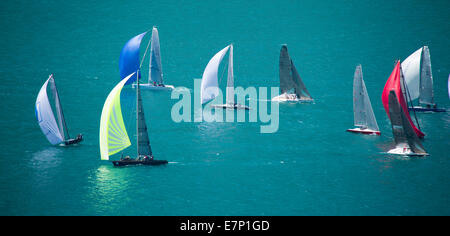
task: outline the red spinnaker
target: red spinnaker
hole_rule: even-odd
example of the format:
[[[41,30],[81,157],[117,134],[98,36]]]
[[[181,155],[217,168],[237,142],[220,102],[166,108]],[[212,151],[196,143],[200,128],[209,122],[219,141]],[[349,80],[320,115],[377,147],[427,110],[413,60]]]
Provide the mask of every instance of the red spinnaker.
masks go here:
[[[391,90],[394,90],[401,106],[407,118],[414,130],[417,135],[417,136],[421,138],[425,136],[425,134],[418,129],[413,122],[408,111],[408,107],[405,101],[406,101],[403,94],[401,86],[401,74],[400,61],[398,61],[393,71],[387,81],[384,88],[382,95],[382,102],[384,106],[386,112],[389,118],[389,94]]]

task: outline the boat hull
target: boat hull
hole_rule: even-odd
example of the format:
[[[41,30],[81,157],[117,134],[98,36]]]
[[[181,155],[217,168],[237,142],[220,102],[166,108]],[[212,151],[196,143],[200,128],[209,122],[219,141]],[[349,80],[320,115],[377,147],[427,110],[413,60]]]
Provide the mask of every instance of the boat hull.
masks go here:
[[[141,90],[147,90],[164,91],[170,91],[174,89],[174,86],[170,85],[159,86],[155,86],[152,84],[139,84]],[[133,84],[132,87],[135,88],[136,88],[136,84]]]
[[[286,94],[282,94],[273,98],[272,97],[272,101],[283,102],[287,101],[294,102],[311,102],[315,101],[313,99],[305,98],[299,98],[294,94],[288,94],[284,93]]]
[[[413,106],[415,107],[408,107],[409,110],[413,110],[419,112],[446,112],[446,109],[439,108],[425,107],[417,106]]]
[[[79,134],[76,138],[67,140],[64,141],[63,146],[68,146],[77,144],[83,141],[83,137],[82,134]]]
[[[228,109],[243,110],[250,110],[250,107],[244,105],[238,104],[224,104],[220,105],[211,105],[211,107],[220,109],[220,108],[224,109]]]
[[[430,154],[426,153],[416,153],[412,152],[410,148],[408,147],[403,146],[399,146],[393,149],[388,151],[387,153],[390,154],[394,155],[411,156],[417,156],[415,157],[427,156]]]
[[[129,159],[131,160],[126,160],[112,161],[113,165],[117,167],[127,166],[140,165],[146,165],[155,166],[168,164],[168,161],[164,160],[139,160]]]
[[[348,129],[347,132],[357,133],[371,135],[381,135],[381,132],[379,131],[372,130],[368,129],[354,128],[352,129]]]

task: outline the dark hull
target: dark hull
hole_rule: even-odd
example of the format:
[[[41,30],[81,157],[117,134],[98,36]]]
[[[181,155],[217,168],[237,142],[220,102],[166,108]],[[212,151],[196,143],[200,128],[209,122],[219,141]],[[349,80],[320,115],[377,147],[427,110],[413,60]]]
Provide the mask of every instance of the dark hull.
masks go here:
[[[152,166],[163,165],[168,164],[168,161],[164,160],[136,160],[130,159],[132,160],[126,160],[112,161],[113,165],[119,167],[123,166],[142,165],[148,165]]]
[[[419,107],[415,106],[417,107],[410,107],[407,109],[412,110],[419,112],[446,112],[446,109],[439,108],[435,108]]]
[[[75,139],[71,139],[64,141],[64,145],[67,146],[77,144],[83,141],[83,137],[80,133]]]

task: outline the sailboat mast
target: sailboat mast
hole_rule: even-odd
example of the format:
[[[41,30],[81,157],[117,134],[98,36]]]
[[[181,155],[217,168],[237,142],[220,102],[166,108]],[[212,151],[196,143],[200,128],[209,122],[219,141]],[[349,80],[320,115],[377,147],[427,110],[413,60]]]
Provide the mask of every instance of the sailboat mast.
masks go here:
[[[139,93],[140,89],[139,78],[139,73],[143,63],[145,59],[145,57],[148,51],[151,41],[150,39],[149,41],[139,66],[139,68],[136,72],[136,79],[137,83],[136,94],[136,129],[137,151],[137,158],[139,158],[139,115],[138,117],[139,109]],[[150,71],[149,72],[150,74]]]
[[[137,81],[136,98],[136,128],[137,152],[137,158],[139,158],[139,92],[140,88],[139,87],[139,79],[138,75],[139,73],[139,69],[137,72]]]
[[[152,55],[152,50],[153,48],[151,48],[150,51],[149,57],[148,76],[148,84],[151,84],[152,80],[151,79],[152,70],[151,72]],[[151,39],[150,38],[149,43],[147,47],[147,50],[151,42],[152,45],[153,43],[153,30],[152,28],[152,32]],[[153,45],[151,46],[152,47],[153,47]]]
[[[228,76],[226,92],[226,99],[228,104],[234,104],[234,81],[233,62],[233,44],[231,44],[230,47],[229,57],[228,68]]]

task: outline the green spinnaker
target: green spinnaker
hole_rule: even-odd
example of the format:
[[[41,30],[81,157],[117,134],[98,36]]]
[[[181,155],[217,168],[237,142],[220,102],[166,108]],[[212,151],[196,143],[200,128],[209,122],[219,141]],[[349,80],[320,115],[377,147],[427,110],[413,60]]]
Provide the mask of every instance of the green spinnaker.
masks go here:
[[[132,73],[115,86],[108,96],[103,107],[100,124],[100,144],[101,160],[109,160],[109,156],[117,153],[123,150],[131,145],[131,143],[127,133],[123,119],[121,108],[120,100],[120,96],[122,89],[125,84],[135,73]]]

